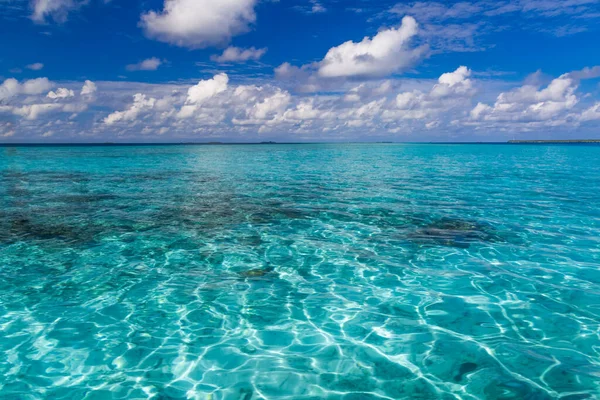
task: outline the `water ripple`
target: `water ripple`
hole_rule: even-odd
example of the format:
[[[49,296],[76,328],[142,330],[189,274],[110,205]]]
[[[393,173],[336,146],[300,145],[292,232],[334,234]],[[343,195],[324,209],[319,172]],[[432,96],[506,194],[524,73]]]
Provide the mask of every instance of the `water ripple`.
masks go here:
[[[600,399],[600,167],[600,153],[592,146],[279,145],[275,146],[10,148],[10,156],[0,159],[0,397],[10,399],[399,399]]]

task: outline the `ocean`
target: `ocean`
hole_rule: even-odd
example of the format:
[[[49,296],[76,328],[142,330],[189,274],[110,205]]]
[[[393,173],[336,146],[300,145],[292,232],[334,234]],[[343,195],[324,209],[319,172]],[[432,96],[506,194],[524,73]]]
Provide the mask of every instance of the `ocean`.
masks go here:
[[[0,398],[5,399],[398,399],[600,399],[600,147],[591,145],[286,144],[220,146],[56,146],[0,147]]]

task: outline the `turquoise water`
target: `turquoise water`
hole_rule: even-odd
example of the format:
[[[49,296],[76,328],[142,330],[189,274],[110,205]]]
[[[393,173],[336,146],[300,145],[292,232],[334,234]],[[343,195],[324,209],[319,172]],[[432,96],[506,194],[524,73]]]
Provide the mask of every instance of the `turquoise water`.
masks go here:
[[[600,146],[406,145],[359,145],[173,146],[107,147],[0,147],[0,399],[465,399],[600,399]]]

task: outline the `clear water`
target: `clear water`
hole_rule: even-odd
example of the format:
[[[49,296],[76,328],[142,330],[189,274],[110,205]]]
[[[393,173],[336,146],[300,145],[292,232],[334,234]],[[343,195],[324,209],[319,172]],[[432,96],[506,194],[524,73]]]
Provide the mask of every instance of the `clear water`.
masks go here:
[[[372,145],[72,147],[0,148],[0,399],[402,399],[600,399],[600,146],[408,145]]]

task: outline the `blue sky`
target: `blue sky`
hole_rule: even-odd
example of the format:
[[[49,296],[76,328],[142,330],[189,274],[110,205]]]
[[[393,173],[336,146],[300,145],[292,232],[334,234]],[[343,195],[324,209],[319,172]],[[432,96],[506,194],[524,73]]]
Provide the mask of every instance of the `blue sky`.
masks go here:
[[[0,0],[0,142],[79,142],[264,141],[500,141],[515,138],[600,138],[600,0],[399,1],[289,0],[272,1],[249,0]]]

